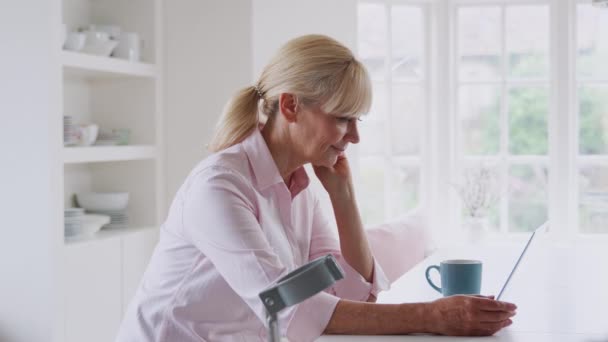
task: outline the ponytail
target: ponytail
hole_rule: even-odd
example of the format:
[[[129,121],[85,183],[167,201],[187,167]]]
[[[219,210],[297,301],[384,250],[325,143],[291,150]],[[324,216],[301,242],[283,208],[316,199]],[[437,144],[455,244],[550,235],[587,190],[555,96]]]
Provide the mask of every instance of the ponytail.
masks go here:
[[[213,137],[208,147],[210,152],[217,152],[236,144],[242,141],[256,129],[258,124],[258,102],[260,98],[258,90],[253,86],[249,86],[239,91],[226,105],[218,123],[217,123]]]

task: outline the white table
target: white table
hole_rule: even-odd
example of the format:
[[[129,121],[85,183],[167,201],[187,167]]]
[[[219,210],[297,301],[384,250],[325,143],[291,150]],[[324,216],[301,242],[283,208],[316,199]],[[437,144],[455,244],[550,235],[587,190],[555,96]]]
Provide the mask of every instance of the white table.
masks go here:
[[[608,239],[597,241],[558,243],[544,238],[534,242],[519,267],[502,299],[516,304],[519,308],[511,326],[490,337],[451,337],[427,335],[387,336],[322,336],[318,341],[324,342],[353,341],[475,341],[586,342],[608,342]],[[440,298],[439,294],[427,284],[424,273],[427,267],[446,259],[467,258],[483,260],[482,294],[497,294],[520,253],[525,242],[440,249],[393,283],[390,290],[379,295],[378,303],[396,303],[430,301]],[[438,275],[434,283],[439,284]]]

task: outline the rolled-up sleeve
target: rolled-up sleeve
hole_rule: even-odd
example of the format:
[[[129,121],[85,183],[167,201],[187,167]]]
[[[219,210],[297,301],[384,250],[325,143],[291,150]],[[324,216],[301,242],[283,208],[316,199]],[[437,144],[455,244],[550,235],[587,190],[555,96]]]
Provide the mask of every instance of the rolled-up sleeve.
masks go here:
[[[257,219],[258,215],[251,185],[241,176],[228,170],[214,171],[201,171],[190,184],[183,197],[182,223],[183,233],[213,264],[215,268],[232,289],[242,298],[264,325],[266,318],[266,311],[258,295],[277,279],[285,275],[288,271],[268,241]],[[339,299],[327,293],[320,293],[297,305],[283,310],[278,316],[283,335],[295,341],[312,341],[321,335],[328,323]]]
[[[310,253],[309,259],[312,260],[322,255],[331,254],[335,257],[342,267],[345,274],[345,278],[326,291],[341,298],[357,301],[366,301],[372,295],[376,296],[380,292],[390,289],[390,284],[382,268],[374,257],[373,273],[372,282],[369,282],[346,262],[341,253],[337,234],[332,227],[323,211],[320,207],[318,199],[315,199]]]

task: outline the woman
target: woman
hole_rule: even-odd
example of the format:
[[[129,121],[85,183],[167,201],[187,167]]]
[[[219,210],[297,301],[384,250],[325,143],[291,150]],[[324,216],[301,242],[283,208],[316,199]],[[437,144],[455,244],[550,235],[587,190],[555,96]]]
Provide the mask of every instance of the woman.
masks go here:
[[[357,118],[369,110],[371,99],[370,79],[363,66],[346,47],[326,36],[308,35],[289,41],[266,67],[257,83],[240,91],[228,104],[220,120],[209,149],[215,153],[204,160],[193,170],[177,193],[161,231],[161,237],[141,284],[127,312],[117,341],[258,341],[266,339],[265,312],[258,294],[281,276],[317,257],[329,253],[334,254],[345,271],[346,277],[330,289],[282,312],[279,317],[282,334],[293,341],[310,341],[322,334],[387,334],[430,333],[456,335],[490,335],[509,324],[516,306],[484,297],[454,296],[427,303],[389,305],[373,303],[378,292],[388,288],[386,276],[372,254],[358,213],[348,161],[344,153],[350,143],[358,144]],[[324,217],[317,198],[309,187],[309,179],[303,165],[311,163],[315,173],[330,197],[337,224],[337,236]]]

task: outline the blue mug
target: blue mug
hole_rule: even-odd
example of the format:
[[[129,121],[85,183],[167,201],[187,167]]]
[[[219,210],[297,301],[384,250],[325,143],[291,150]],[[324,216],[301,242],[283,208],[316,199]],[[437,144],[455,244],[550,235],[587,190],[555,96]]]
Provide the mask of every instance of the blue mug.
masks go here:
[[[439,266],[433,264],[427,268],[425,274],[429,285],[444,296],[448,296],[460,294],[480,294],[481,286],[482,266],[482,262],[478,260],[443,260]],[[441,288],[435,285],[430,278],[430,271],[434,269],[440,273],[441,283]]]

